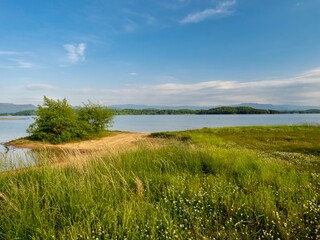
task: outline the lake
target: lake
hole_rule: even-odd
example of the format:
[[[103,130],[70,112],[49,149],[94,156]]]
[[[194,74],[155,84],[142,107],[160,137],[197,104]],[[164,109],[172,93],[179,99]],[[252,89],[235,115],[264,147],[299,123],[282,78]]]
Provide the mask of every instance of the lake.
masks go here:
[[[207,127],[245,126],[274,125],[312,124],[320,124],[320,114],[281,114],[271,115],[266,115],[125,115],[115,116],[113,126],[109,129],[116,130],[138,132],[146,132],[146,133],[162,131],[174,131],[200,128]],[[0,120],[0,143],[4,143],[21,137],[27,136],[26,129],[33,121],[33,117],[24,117],[26,120]],[[9,117],[18,119],[22,117]]]
[[[114,126],[110,129],[117,130],[139,132],[145,132],[174,131],[203,128],[204,127],[211,127],[244,126],[274,125],[312,124],[320,124],[320,114],[278,114],[274,115],[268,114],[262,114],[252,115],[246,114],[248,115],[131,115],[115,116]]]
[[[206,127],[246,126],[273,125],[313,124],[320,124],[320,114],[279,114],[275,115],[127,115],[115,116],[113,126],[109,129],[114,130],[128,131],[135,132],[147,132],[145,133],[164,131],[175,131],[191,129],[196,129]],[[31,151],[27,149],[5,148],[3,143],[19,138],[27,136],[26,130],[33,121],[33,117],[23,117],[23,120],[0,120],[0,171],[4,171],[7,169],[15,169],[25,165],[35,164],[35,160]],[[18,119],[22,117],[9,117],[12,118]]]
[[[23,137],[27,135],[26,130],[29,125],[33,122],[33,117],[23,117],[23,120],[17,120],[22,117],[9,117],[12,119],[18,119],[16,120],[0,120],[0,171],[5,171],[5,170],[21,168],[23,166],[29,166],[34,164],[35,162],[33,155],[29,149],[17,149],[12,147],[6,148],[4,147],[3,143],[19,138]],[[0,117],[3,119],[8,117]]]

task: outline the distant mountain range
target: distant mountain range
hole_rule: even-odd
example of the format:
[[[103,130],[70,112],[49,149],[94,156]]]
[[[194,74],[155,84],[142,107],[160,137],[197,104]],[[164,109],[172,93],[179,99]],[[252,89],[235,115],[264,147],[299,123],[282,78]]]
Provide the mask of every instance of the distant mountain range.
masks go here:
[[[124,105],[113,105],[107,106],[114,109],[148,109],[171,110],[179,110],[183,109],[198,110],[207,110],[213,108],[220,107],[223,105],[209,106],[168,106],[146,105],[122,104]],[[288,105],[274,105],[270,104],[248,103],[240,103],[242,104],[230,105],[234,107],[244,106],[251,107],[255,109],[269,110],[284,111],[303,111],[311,109],[320,109],[320,106],[310,106]],[[35,110],[38,108],[31,104],[22,104],[0,103],[0,114],[7,113],[9,114],[29,110]]]
[[[171,110],[179,110],[183,109],[198,110],[207,110],[213,108],[220,107],[223,105],[209,106],[168,106],[146,105],[122,104],[124,105],[113,105],[109,106],[110,108],[119,109],[157,109],[162,110],[166,109]],[[320,109],[320,106],[310,106],[288,105],[276,105],[268,104],[248,103],[240,103],[242,104],[231,105],[229,106],[237,107],[244,106],[251,107],[257,109],[267,110],[286,111],[303,111],[311,109]]]
[[[14,113],[27,110],[36,110],[37,108],[37,107],[31,104],[21,104],[23,105],[18,104],[4,103],[0,103],[0,113]]]
[[[118,109],[135,109],[139,110],[146,109],[150,109],[167,110],[179,110],[183,109],[196,110],[206,110],[212,108],[212,106],[167,106],[149,105],[143,105],[127,104],[124,104],[120,105],[112,105],[108,106],[109,108]]]

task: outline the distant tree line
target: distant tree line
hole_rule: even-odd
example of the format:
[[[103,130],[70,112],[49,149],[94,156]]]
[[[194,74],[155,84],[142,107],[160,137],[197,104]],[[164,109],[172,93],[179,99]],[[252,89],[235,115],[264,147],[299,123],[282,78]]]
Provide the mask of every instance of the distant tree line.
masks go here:
[[[180,109],[176,110],[172,109],[108,109],[115,115],[173,115],[194,114],[320,114],[320,109],[299,110],[281,111],[274,110],[268,109],[270,110],[256,109],[255,108],[240,106],[242,107],[221,107],[213,108],[206,110],[200,110]],[[37,110],[27,110],[25,111],[21,111],[14,113],[4,113],[0,114],[0,116],[33,116],[37,115]],[[76,111],[82,107],[77,107],[73,109],[77,110]],[[104,106],[100,108],[105,108]]]
[[[112,109],[113,113],[116,115],[173,115],[192,114],[196,114],[196,112],[195,110],[185,109],[174,110],[170,109],[165,109],[161,110],[157,109]]]
[[[278,114],[281,112],[274,110],[269,110],[257,109],[250,107],[241,106],[239,107],[222,107],[214,108],[206,110],[201,110],[196,113],[198,114]]]
[[[299,114],[320,114],[320,109],[310,109],[306,110],[297,110],[283,111],[280,113],[287,114],[296,114],[294,113]]]
[[[112,109],[115,115],[172,115],[193,114],[277,114],[281,113],[279,111],[271,110],[266,110],[256,109],[249,107],[216,107],[218,108],[214,108],[206,110],[191,110],[187,109],[173,110],[163,109],[165,110],[153,109]]]
[[[25,111],[21,111],[14,113],[1,113],[0,116],[33,116],[37,115],[37,111],[35,110],[23,110]]]

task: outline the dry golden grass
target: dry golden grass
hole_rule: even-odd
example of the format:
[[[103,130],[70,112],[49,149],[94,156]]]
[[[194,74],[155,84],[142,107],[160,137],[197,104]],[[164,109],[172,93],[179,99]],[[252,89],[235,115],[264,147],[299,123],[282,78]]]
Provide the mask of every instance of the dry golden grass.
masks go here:
[[[47,149],[65,151],[67,150],[83,152],[100,151],[111,150],[126,149],[136,145],[137,142],[148,135],[144,133],[118,133],[111,136],[104,137],[99,139],[79,141],[80,142],[75,142],[60,144],[54,144],[48,143],[29,140],[25,138],[15,140],[7,143],[7,145],[13,146],[19,148],[43,149]]]
[[[29,118],[7,118],[9,117],[6,118],[0,117],[0,121],[3,120],[26,120]]]
[[[141,147],[150,149],[151,150],[155,150],[162,146],[169,146],[174,140],[157,139],[148,137],[149,135],[145,133],[122,133],[116,132],[108,136],[102,138],[61,144],[53,144],[29,140],[30,139],[24,138],[18,139],[7,143],[7,145],[13,146],[19,148],[29,148],[34,150],[37,155],[36,159],[42,159],[34,168],[51,165],[54,168],[61,168],[70,167],[74,168],[78,171],[84,172],[87,167],[91,167],[92,161],[98,161],[105,156],[115,158],[126,151],[131,150],[136,150]],[[23,171],[23,167],[21,169],[9,171],[7,172]]]

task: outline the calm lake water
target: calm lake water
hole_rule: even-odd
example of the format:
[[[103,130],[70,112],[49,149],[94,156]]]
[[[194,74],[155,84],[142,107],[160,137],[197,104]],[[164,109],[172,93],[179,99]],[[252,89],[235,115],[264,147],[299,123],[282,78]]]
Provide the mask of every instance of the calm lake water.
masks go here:
[[[320,114],[279,114],[275,115],[135,115],[115,116],[113,126],[109,129],[116,130],[138,132],[145,132],[172,131],[201,128],[206,127],[244,126],[275,125],[311,124],[320,124]],[[33,121],[33,117],[24,117],[24,120],[0,120],[0,143],[4,143],[21,137],[27,136],[26,129]],[[12,117],[18,119],[22,117]]]
[[[196,129],[206,127],[215,127],[238,126],[248,126],[271,125],[282,125],[305,124],[320,124],[320,114],[287,114],[267,115],[261,114],[263,115],[135,115],[116,116],[112,129],[117,130],[139,132],[144,132],[175,131],[191,129]]]
[[[320,124],[320,114],[280,114],[276,115],[137,115],[115,116],[113,126],[109,129],[114,130],[128,131],[135,132],[147,132],[145,133],[164,131],[173,131],[211,127],[242,126],[276,125],[310,124]],[[5,148],[3,143],[19,138],[27,136],[26,129],[33,121],[33,117],[23,117],[23,120],[0,120],[0,171],[4,171],[10,169],[20,168],[22,166],[35,164],[32,151],[27,149]],[[11,117],[18,119],[22,117]]]
[[[19,138],[23,137],[27,135],[26,130],[29,125],[33,122],[33,117],[23,117],[24,120],[0,120],[0,171],[5,171],[7,170],[20,168],[24,166],[29,166],[35,164],[35,160],[32,152],[28,149],[19,149],[11,147],[5,148],[3,143]],[[9,117],[11,118],[20,119],[21,117]],[[0,117],[1,118],[7,118],[5,117]]]

